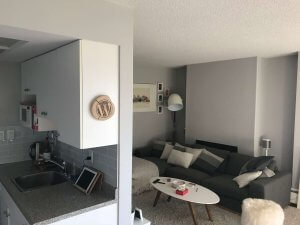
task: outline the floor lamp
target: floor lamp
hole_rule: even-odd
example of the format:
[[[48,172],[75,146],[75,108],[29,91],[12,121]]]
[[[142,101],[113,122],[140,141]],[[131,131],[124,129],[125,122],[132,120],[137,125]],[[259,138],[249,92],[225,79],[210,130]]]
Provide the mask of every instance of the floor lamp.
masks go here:
[[[179,94],[173,93],[175,94],[171,94],[168,99],[168,110],[172,111],[173,113],[173,135],[172,140],[173,144],[175,144],[176,138],[176,112],[182,109],[183,109],[183,104],[182,99]]]

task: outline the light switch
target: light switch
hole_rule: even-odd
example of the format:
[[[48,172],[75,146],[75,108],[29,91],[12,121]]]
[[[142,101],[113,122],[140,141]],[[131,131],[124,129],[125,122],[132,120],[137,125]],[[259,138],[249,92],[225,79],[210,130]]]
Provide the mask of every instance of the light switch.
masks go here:
[[[13,142],[11,141],[15,141],[14,140],[15,136],[14,138],[15,134],[14,130],[7,130],[7,140]]]
[[[0,142],[4,142],[5,140],[5,132],[4,131],[0,131]]]

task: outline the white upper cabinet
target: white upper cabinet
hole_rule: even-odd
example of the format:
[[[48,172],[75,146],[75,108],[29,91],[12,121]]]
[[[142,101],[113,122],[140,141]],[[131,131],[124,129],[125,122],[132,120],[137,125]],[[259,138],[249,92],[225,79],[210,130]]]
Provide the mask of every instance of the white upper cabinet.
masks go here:
[[[79,40],[50,52],[27,61],[22,64],[22,94],[36,94],[36,102],[38,115],[51,121],[55,130],[59,132],[59,140],[65,143],[81,149],[117,144],[118,140],[118,101],[119,57],[119,50],[118,46],[114,45],[84,40]],[[115,113],[110,119],[102,121],[95,119],[92,115],[90,110],[93,101],[100,95],[108,95],[115,107]]]

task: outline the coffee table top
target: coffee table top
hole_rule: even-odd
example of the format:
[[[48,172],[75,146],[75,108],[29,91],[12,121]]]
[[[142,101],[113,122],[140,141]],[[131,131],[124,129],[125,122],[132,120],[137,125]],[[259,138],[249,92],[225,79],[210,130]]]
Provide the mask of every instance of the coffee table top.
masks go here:
[[[220,200],[219,196],[217,194],[210,190],[200,185],[195,184],[191,186],[191,182],[175,178],[165,177],[154,177],[150,179],[150,182],[153,187],[159,191],[168,195],[175,198],[189,202],[201,204],[217,204]],[[172,181],[173,181],[176,180],[185,181],[186,185],[186,188],[188,188],[189,192],[183,196],[176,194],[176,189],[172,187]],[[160,182],[162,182],[166,184],[157,183],[153,183],[156,179],[160,179]],[[171,179],[171,182],[168,182],[167,179]]]

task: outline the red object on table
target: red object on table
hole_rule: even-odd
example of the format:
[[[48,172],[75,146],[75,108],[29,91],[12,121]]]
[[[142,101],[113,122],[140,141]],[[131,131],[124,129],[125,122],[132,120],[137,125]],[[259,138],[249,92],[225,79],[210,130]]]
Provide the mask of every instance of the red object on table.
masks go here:
[[[183,190],[185,191],[176,190],[176,194],[180,195],[184,195],[188,193],[188,189]]]

